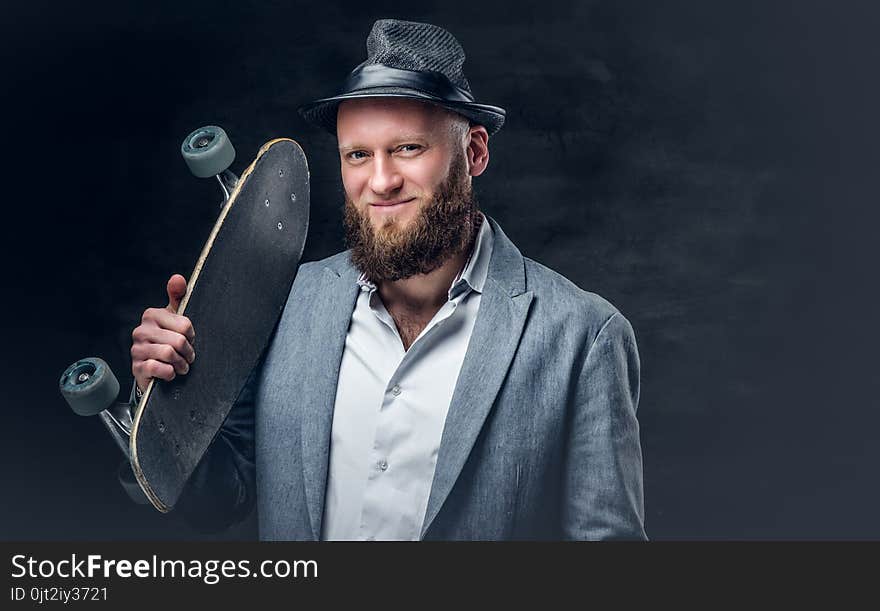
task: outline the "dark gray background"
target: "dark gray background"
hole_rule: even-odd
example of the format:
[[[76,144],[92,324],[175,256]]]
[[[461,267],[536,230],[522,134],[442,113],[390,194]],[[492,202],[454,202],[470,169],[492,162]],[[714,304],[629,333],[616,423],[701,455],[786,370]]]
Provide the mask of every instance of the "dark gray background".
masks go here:
[[[795,2],[648,2],[595,0],[517,4],[507,2],[423,3],[398,6],[377,3],[215,2],[149,3],[149,9],[108,2],[86,5],[34,2],[9,7],[0,26],[4,80],[0,94],[3,122],[3,320],[0,539],[198,538],[179,519],[128,503],[113,478],[119,455],[97,420],[73,416],[57,392],[58,375],[81,356],[102,355],[128,387],[130,333],[147,305],[165,305],[164,281],[173,271],[188,275],[216,216],[217,188],[189,176],[177,150],[188,131],[207,122],[224,126],[240,153],[233,169],[242,170],[263,141],[283,135],[301,142],[312,164],[312,222],[304,260],[318,259],[342,249],[341,188],[334,138],[306,125],[294,110],[303,101],[333,93],[349,70],[363,59],[365,34],[376,17],[431,21],[454,32],[469,53],[465,69],[478,100],[508,109],[508,125],[490,141],[491,166],[475,183],[479,200],[524,253],[615,303],[634,324],[642,359],[641,425],[645,464],[646,526],[651,538],[879,538],[880,495],[876,485],[878,405],[874,354],[876,153],[876,15],[867,5]],[[224,537],[253,537],[253,520]]]

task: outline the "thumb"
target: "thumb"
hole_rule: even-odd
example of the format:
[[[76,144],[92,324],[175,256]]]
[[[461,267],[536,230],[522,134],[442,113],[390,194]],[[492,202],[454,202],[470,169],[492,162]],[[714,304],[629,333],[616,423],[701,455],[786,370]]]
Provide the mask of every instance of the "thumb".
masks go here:
[[[170,311],[176,313],[179,307],[181,300],[185,294],[187,284],[185,278],[179,274],[174,274],[169,280],[166,288],[169,301],[167,308]]]

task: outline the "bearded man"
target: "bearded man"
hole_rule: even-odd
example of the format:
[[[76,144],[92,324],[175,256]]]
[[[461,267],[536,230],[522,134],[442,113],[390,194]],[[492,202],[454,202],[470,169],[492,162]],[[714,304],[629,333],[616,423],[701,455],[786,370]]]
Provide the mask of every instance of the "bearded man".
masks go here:
[[[376,539],[569,539],[644,538],[641,448],[636,413],[639,397],[639,361],[633,329],[621,313],[600,296],[582,290],[560,275],[521,255],[494,220],[478,210],[471,179],[485,172],[489,159],[488,139],[504,125],[504,109],[475,102],[462,69],[465,54],[451,33],[434,25],[380,19],[367,38],[367,59],[350,74],[340,94],[301,107],[303,117],[337,135],[345,197],[344,219],[349,250],[300,267],[273,339],[176,508],[204,530],[221,529],[244,518],[256,503],[261,540]],[[167,380],[186,374],[195,357],[191,321],[174,313],[186,287],[182,276],[173,276],[168,283],[169,307],[148,309],[133,335],[132,368],[138,389],[145,388],[151,376]]]

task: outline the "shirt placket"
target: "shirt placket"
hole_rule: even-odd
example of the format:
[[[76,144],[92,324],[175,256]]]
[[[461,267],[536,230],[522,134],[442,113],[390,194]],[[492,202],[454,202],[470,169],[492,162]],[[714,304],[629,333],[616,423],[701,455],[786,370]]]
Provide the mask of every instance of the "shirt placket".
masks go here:
[[[401,531],[409,532],[412,539],[418,538],[421,526],[409,510],[410,499],[419,497],[422,491],[405,490],[402,481],[418,482],[419,486],[430,487],[431,482],[409,477],[395,468],[395,458],[400,458],[402,462],[411,463],[410,457],[401,455],[408,451],[407,439],[414,434],[406,418],[400,417],[400,412],[407,409],[407,402],[411,400],[407,392],[407,379],[410,374],[416,375],[421,353],[428,350],[442,323],[452,316],[464,295],[460,295],[444,304],[407,351],[403,351],[403,344],[393,319],[376,294],[372,294],[369,307],[385,327],[388,337],[395,345],[398,362],[386,384],[378,414],[364,494],[361,519],[361,538],[366,539],[399,537]]]

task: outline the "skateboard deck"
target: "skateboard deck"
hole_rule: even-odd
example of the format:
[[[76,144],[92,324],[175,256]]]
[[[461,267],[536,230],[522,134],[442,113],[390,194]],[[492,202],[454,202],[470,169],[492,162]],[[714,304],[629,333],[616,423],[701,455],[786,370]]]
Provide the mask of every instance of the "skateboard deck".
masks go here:
[[[267,344],[284,307],[303,251],[309,219],[309,174],[305,156],[296,141],[278,138],[262,146],[255,160],[242,175],[221,212],[190,277],[177,313],[189,316],[196,333],[194,344],[196,357],[188,373],[169,382],[152,379],[137,406],[131,427],[130,450],[132,469],[145,495],[158,510],[166,513],[173,508],[192,473],[214,439]]]

